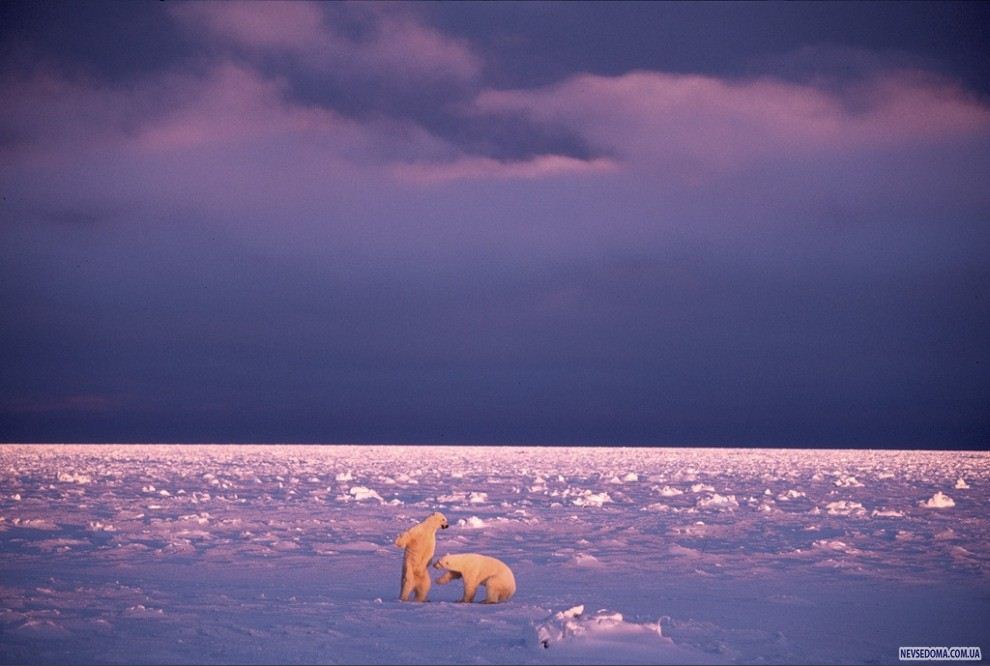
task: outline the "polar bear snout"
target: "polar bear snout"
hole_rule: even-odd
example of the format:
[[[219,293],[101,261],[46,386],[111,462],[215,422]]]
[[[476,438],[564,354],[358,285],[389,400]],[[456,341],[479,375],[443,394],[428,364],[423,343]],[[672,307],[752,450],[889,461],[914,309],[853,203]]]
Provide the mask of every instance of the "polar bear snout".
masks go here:
[[[449,524],[445,523],[441,525],[441,529],[447,529],[449,526]]]

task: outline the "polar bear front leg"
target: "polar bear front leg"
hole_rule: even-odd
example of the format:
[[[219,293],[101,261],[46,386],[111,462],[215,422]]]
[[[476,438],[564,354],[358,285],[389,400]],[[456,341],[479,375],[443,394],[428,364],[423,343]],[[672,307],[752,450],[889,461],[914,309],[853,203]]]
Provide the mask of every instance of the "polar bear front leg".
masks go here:
[[[442,585],[446,584],[454,580],[461,578],[461,574],[455,571],[448,570],[436,580],[436,584]]]

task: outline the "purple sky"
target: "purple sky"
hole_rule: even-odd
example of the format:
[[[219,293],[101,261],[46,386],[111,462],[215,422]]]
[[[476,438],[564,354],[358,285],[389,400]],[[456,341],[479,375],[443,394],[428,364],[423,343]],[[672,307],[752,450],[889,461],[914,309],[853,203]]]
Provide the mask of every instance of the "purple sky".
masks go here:
[[[4,441],[236,441],[558,443],[985,448],[990,444],[990,63],[988,3],[718,4],[271,4],[119,3],[6,3],[0,16],[0,438]]]

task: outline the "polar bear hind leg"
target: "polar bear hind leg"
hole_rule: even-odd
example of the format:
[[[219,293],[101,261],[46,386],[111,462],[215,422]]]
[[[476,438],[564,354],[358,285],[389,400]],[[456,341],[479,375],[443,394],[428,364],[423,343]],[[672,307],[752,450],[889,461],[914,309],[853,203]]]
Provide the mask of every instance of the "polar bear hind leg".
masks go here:
[[[431,585],[431,579],[429,573],[425,571],[417,573],[417,578],[415,585],[416,601],[421,602],[426,601]]]
[[[401,584],[400,599],[402,601],[408,601],[415,587],[416,582],[415,573],[410,568],[405,567],[403,571]]]
[[[484,583],[486,587],[486,598],[484,603],[497,603],[507,601],[511,598],[515,591],[514,586],[504,577],[499,575],[495,575],[486,580]]]

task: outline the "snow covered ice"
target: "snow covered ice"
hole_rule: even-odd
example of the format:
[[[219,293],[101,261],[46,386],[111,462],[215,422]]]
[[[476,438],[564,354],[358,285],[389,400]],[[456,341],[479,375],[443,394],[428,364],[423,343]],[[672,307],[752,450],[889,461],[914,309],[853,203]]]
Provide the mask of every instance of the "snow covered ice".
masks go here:
[[[157,445],[0,445],[0,660],[4,663],[841,663],[895,662],[901,645],[972,645],[990,649],[990,505],[990,456],[984,452],[918,452],[612,448]],[[436,509],[446,514],[452,527],[438,534],[437,552],[482,552],[511,565],[519,588],[511,602],[494,606],[457,604],[458,586],[433,586],[428,604],[398,602],[402,552],[391,544],[395,536]]]

